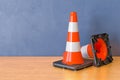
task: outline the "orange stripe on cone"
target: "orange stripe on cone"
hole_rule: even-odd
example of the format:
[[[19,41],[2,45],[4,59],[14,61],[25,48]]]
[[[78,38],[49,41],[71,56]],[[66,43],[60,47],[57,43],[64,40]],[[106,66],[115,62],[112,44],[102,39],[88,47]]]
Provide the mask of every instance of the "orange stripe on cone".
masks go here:
[[[79,45],[80,41],[79,38],[78,25],[74,25],[76,24],[78,20],[77,19],[77,13],[75,12],[71,12],[70,15],[70,22],[73,22],[68,24],[70,24],[70,25],[68,29],[68,33],[66,46],[66,50],[63,54],[63,59],[62,63],[66,64],[67,65],[82,64],[84,63],[84,61],[81,54],[80,47],[80,43]]]
[[[91,44],[88,44],[87,51],[90,58],[93,58],[92,46]]]
[[[68,34],[67,41],[72,42],[79,42],[80,41],[79,36],[79,32],[68,32]]]

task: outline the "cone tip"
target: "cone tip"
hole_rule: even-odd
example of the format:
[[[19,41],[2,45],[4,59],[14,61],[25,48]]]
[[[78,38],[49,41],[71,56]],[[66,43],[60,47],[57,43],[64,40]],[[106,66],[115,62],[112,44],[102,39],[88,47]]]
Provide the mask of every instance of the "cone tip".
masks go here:
[[[74,12],[70,12],[70,22],[78,22],[77,16],[77,12],[73,11]]]

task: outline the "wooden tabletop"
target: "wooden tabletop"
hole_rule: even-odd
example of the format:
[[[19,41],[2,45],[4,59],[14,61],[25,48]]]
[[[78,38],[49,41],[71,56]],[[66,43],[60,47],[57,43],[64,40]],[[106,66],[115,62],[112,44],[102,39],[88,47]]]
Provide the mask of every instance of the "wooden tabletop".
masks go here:
[[[0,57],[0,80],[119,80],[120,74],[120,57],[114,57],[114,58],[113,62],[109,64],[98,68],[93,66],[77,71],[73,71],[64,69],[58,68],[52,66],[52,62],[63,58],[59,57]]]

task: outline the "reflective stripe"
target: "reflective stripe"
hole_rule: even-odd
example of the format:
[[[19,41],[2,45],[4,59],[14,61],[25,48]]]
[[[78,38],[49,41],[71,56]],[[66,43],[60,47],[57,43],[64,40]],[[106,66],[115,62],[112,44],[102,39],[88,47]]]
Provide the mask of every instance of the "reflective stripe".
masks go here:
[[[67,42],[66,45],[66,51],[71,52],[79,52],[80,50],[80,42]]]
[[[76,22],[69,22],[69,25],[68,32],[78,32],[78,23]]]
[[[86,46],[82,46],[81,49],[82,56],[85,58],[88,58],[89,56],[87,51],[88,45],[84,45]]]

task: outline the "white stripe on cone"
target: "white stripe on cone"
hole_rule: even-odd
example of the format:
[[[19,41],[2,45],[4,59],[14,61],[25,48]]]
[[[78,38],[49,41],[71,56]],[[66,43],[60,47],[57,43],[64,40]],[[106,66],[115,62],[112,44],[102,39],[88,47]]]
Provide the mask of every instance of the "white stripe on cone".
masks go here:
[[[71,52],[79,52],[80,50],[80,42],[67,42],[66,45],[66,51]]]
[[[78,23],[76,22],[69,22],[69,25],[68,32],[78,32]]]
[[[88,58],[89,56],[87,50],[88,45],[84,45],[86,46],[82,46],[81,49],[82,56],[85,58]]]

